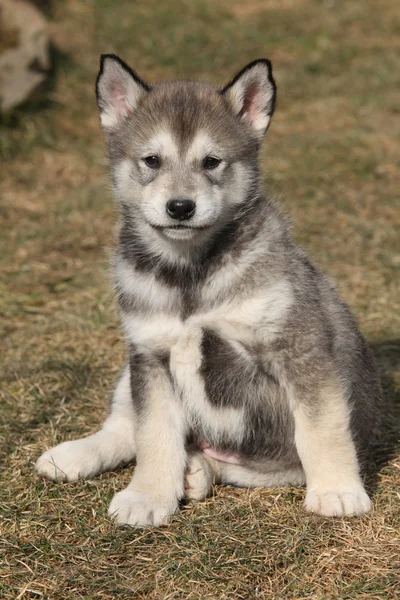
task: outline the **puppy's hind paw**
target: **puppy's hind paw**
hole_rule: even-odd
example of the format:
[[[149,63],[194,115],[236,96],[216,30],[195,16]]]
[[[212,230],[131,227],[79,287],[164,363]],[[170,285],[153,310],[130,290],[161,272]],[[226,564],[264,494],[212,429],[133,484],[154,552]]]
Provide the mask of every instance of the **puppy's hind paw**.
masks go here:
[[[196,500],[203,500],[208,497],[211,491],[213,480],[213,475],[212,468],[205,457],[199,452],[190,453],[185,479],[185,494],[186,498]]]

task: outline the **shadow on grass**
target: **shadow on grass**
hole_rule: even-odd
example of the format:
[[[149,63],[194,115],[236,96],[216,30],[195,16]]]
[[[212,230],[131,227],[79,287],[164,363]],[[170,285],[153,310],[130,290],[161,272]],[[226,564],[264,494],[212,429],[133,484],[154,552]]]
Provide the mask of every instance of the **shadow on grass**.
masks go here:
[[[388,464],[391,459],[395,456],[400,440],[400,390],[396,385],[392,373],[400,367],[400,340],[395,339],[373,343],[372,347],[380,374],[383,392],[383,409],[381,433],[380,437],[374,446],[371,459],[368,470],[367,481],[367,486],[371,492],[375,491],[379,482],[379,474]]]

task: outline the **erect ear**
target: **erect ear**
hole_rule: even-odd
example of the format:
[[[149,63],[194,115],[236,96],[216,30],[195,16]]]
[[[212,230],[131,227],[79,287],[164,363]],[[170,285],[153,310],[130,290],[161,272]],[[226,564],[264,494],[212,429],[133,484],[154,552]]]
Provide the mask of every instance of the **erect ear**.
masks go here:
[[[272,73],[272,66],[270,61],[266,59],[260,59],[251,63],[239,72],[228,85],[224,87],[221,93],[225,96],[235,115],[242,119],[247,121],[260,138],[266,131],[269,125],[275,107],[276,95],[276,85]]]
[[[142,97],[150,91],[150,87],[125,63],[117,56],[113,54],[101,54],[100,70],[96,82],[96,93],[97,101],[100,112],[100,118],[102,126],[107,130],[111,130],[116,128],[134,111]]]

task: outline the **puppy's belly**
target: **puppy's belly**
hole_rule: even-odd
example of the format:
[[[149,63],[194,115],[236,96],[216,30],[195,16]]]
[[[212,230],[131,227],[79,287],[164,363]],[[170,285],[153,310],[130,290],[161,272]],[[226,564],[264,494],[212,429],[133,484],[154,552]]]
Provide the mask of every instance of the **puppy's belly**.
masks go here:
[[[212,447],[206,442],[201,441],[199,444],[201,449],[204,454],[221,462],[223,462],[240,465],[243,463],[242,458],[237,454],[232,452],[226,451],[220,451]]]
[[[238,343],[234,344],[222,338],[214,332],[207,332],[205,338],[206,342],[203,346],[203,358],[199,373],[204,383],[205,396],[208,404],[212,409],[214,420],[208,422],[209,427],[202,430],[204,434],[217,428],[220,420],[224,420],[228,414],[232,415],[232,426],[224,428],[227,434],[220,438],[206,437],[202,438],[200,430],[198,439],[204,439],[212,450],[225,456],[224,460],[242,464],[246,461],[277,461],[291,462],[298,459],[294,441],[294,422],[286,393],[271,372],[267,364],[255,350]]]
[[[242,345],[224,340],[216,332],[192,330],[172,348],[170,365],[172,377],[177,386],[190,430],[197,447],[208,447],[207,453],[218,460],[240,464],[244,461],[291,461],[296,454],[294,440],[294,424],[287,397],[282,388],[263,363],[262,358]]]
[[[191,436],[198,448],[205,454],[222,462],[247,466],[267,472],[299,464],[299,458],[296,450],[294,436],[294,421],[284,397],[278,403],[272,392],[270,396],[249,398],[237,396],[236,404],[240,406],[226,408],[215,407],[207,398],[201,397],[199,404],[195,395],[191,397],[192,401],[186,404],[187,411],[191,432]]]

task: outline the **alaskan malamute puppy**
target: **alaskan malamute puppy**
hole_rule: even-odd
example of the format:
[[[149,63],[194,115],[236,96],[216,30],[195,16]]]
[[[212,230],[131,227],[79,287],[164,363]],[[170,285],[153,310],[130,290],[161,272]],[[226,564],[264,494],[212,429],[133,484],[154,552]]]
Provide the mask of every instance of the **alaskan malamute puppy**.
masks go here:
[[[91,477],[137,458],[132,483],[113,498],[108,513],[120,523],[134,526],[159,525],[168,521],[183,497],[204,499],[215,482],[250,487],[306,484],[305,510],[322,515],[339,516],[367,512],[372,506],[359,475],[378,422],[380,388],[371,355],[351,313],[330,282],[295,243],[275,201],[261,190],[258,160],[260,146],[274,111],[276,90],[269,60],[260,59],[249,64],[223,88],[194,81],[177,81],[148,85],[116,55],[103,55],[96,88],[101,122],[108,145],[113,185],[121,206],[121,223],[114,267],[121,318],[129,348],[129,359],[115,388],[111,412],[100,431],[84,439],[66,442],[44,453],[35,464],[39,474],[57,481]]]

